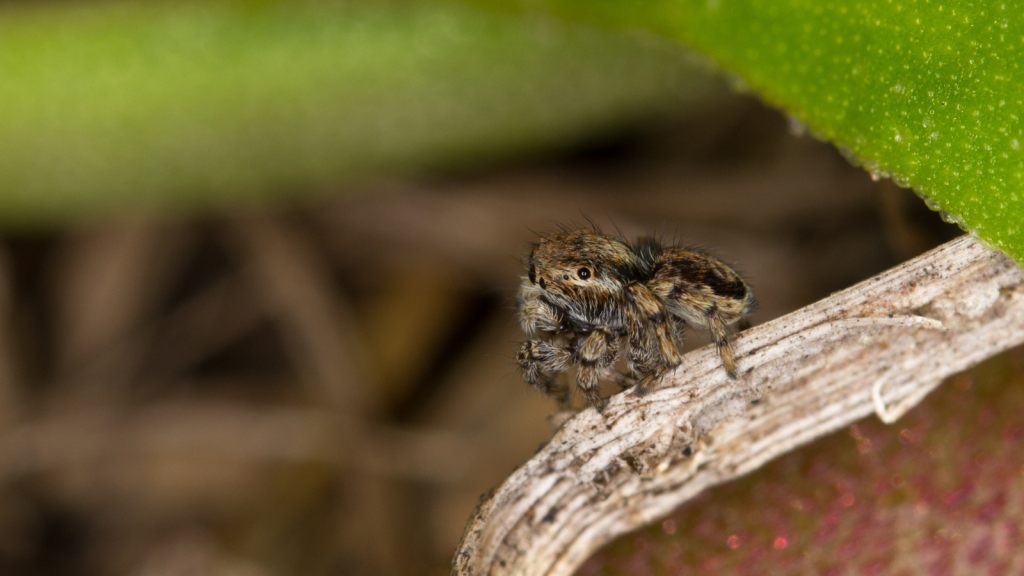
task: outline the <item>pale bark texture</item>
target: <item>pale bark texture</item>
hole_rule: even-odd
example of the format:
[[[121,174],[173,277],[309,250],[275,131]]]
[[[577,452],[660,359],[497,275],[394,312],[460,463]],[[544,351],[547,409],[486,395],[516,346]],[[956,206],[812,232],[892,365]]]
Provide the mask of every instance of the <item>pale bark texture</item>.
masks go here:
[[[565,423],[544,448],[484,499],[470,521],[453,563],[453,574],[570,575],[600,546],[620,535],[660,519],[707,488],[752,471],[772,459],[874,412],[885,422],[894,422],[946,378],[1024,341],[1024,272],[1010,259],[964,236],[891,270],[798,311],[741,333],[735,340],[740,377],[728,379],[712,346],[694,352],[653,392],[641,398],[629,391],[612,398],[603,414],[588,408]]]

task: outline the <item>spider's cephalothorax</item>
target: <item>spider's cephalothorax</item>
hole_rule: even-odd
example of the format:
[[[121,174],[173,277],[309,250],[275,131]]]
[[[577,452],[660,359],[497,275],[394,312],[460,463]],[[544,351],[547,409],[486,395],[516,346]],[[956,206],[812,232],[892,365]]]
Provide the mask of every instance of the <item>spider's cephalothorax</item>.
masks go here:
[[[530,340],[522,344],[516,358],[527,382],[567,403],[569,391],[555,376],[578,364],[577,384],[589,403],[600,409],[605,404],[598,387],[601,378],[637,383],[637,393],[645,393],[664,372],[680,363],[684,323],[707,330],[712,335],[728,375],[736,376],[734,357],[726,326],[750,314],[755,305],[751,290],[737,273],[718,260],[700,252],[661,244],[652,238],[641,238],[633,246],[619,239],[585,229],[551,234],[540,239],[526,261],[528,271],[522,282],[518,301],[521,323]],[[629,377],[615,373],[613,366],[621,354],[630,373]]]

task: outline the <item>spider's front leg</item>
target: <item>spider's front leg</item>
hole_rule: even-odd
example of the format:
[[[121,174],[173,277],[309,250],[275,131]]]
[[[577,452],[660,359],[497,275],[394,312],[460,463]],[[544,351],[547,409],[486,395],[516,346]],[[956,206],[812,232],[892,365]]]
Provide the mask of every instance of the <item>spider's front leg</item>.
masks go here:
[[[568,387],[557,381],[553,375],[566,372],[573,365],[573,356],[571,352],[541,340],[530,340],[522,344],[516,355],[517,362],[523,373],[524,380],[536,389],[554,397],[564,406],[568,404],[570,399]]]
[[[577,374],[577,384],[588,403],[600,411],[604,409],[606,402],[601,396],[599,384],[601,376],[609,372],[618,354],[617,339],[610,334],[601,330],[594,330],[576,343],[576,356],[580,365]]]
[[[671,315],[654,295],[643,285],[636,283],[631,283],[625,287],[626,298],[643,320],[653,328],[655,341],[662,360],[660,365],[666,367],[673,367],[681,364],[681,356],[674,338],[675,324]],[[647,326],[642,322],[627,322],[627,328],[630,332],[629,337],[630,341],[640,342],[644,336],[635,333],[645,330]]]

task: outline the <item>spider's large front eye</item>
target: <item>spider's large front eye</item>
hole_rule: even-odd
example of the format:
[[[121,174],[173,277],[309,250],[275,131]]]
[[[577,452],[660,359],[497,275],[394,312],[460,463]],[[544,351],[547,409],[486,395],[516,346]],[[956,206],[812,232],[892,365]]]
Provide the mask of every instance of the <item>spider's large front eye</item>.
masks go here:
[[[577,274],[580,279],[585,280],[589,279],[591,276],[591,272],[588,268],[585,267],[578,269]]]
[[[534,264],[531,264],[528,273],[528,278],[532,284],[537,284],[536,273],[536,269]]]

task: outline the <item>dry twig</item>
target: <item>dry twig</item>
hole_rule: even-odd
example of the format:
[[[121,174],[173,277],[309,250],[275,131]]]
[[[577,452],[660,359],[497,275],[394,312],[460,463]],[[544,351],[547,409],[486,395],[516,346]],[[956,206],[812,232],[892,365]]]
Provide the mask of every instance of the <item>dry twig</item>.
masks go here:
[[[14,305],[13,289],[11,278],[9,254],[6,249],[0,247],[0,431],[5,432],[9,426],[13,426],[22,415],[22,392],[13,345],[14,339],[12,320]]]
[[[351,311],[331,288],[325,265],[316,255],[312,245],[303,236],[280,221],[266,218],[251,218],[238,221],[234,229],[235,235],[241,244],[243,259],[261,292],[265,305],[281,324],[288,342],[288,347],[297,367],[305,371],[303,381],[310,385],[312,397],[346,413],[363,417],[368,403],[364,395],[366,388],[366,368],[359,359],[365,357]]]
[[[131,462],[145,457],[183,455],[220,461],[232,460],[257,464],[284,463],[322,463],[380,478],[398,477],[433,483],[452,483],[465,474],[465,461],[474,448],[468,440],[444,430],[373,425],[324,409],[290,408],[254,409],[225,404],[165,403],[127,414],[117,410],[83,410],[79,413],[39,419],[13,427],[0,436],[0,486],[20,477],[65,471],[77,465],[104,462]]]
[[[687,354],[682,365],[665,380],[664,387],[640,399],[630,391],[613,398],[602,415],[589,408],[567,422],[546,446],[482,501],[469,523],[453,563],[453,574],[569,575],[599,547],[616,537],[662,517],[705,489],[754,470],[774,458],[874,412],[890,423],[915,405],[943,379],[1024,341],[1024,272],[1007,256],[987,250],[967,235],[878,276],[789,315],[742,333],[735,342],[742,374],[736,381],[728,379],[712,346]]]

